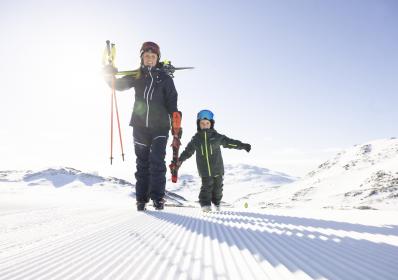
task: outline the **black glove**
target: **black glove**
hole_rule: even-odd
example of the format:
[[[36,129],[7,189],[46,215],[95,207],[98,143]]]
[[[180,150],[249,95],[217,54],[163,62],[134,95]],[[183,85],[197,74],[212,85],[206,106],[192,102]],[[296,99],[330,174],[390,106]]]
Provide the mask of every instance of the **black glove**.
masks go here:
[[[115,75],[118,71],[119,70],[110,64],[108,65],[106,65],[103,69],[103,74],[106,76],[111,76]]]
[[[244,143],[243,145],[242,143],[242,147],[245,151],[250,152],[251,148],[251,145],[249,144]]]

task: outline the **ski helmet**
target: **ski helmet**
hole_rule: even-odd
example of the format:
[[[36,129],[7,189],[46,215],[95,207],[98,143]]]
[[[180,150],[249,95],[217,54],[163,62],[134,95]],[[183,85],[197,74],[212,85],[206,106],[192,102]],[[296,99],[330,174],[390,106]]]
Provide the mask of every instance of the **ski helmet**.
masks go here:
[[[148,41],[149,42],[144,42],[140,50],[140,54],[141,58],[142,56],[145,52],[151,52],[157,54],[159,60],[161,55],[159,46],[156,43]]]
[[[215,123],[214,119],[214,115],[210,110],[204,109],[206,110],[201,110],[197,115],[197,131],[200,131],[201,129],[199,124],[201,120],[209,120],[211,124],[211,128],[213,129],[214,127],[214,123]]]
[[[210,110],[204,109],[206,110],[201,110],[197,115],[197,120],[202,120],[206,119],[210,121],[211,120],[213,120],[214,116],[214,115]]]

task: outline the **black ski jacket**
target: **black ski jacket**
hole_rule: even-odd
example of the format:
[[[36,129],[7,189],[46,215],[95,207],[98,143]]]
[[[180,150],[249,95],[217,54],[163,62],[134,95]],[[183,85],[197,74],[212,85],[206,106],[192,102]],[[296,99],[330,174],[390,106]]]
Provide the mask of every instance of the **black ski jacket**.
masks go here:
[[[135,99],[134,106],[130,122],[130,126],[137,127],[145,127],[159,129],[170,129],[171,124],[170,123],[172,113],[178,111],[177,106],[177,97],[178,95],[172,78],[159,68],[154,66],[150,71],[148,67],[142,67],[140,77],[126,76],[115,80],[115,90],[122,91],[135,87]],[[106,79],[107,83],[111,86],[111,79]]]
[[[200,177],[213,177],[219,175],[224,175],[224,166],[221,151],[221,145],[225,148],[239,149],[243,149],[243,143],[240,141],[231,139],[219,133],[213,129],[205,129],[197,132],[193,137],[179,157],[179,161],[182,162],[189,158],[196,152],[196,159],[198,171]]]

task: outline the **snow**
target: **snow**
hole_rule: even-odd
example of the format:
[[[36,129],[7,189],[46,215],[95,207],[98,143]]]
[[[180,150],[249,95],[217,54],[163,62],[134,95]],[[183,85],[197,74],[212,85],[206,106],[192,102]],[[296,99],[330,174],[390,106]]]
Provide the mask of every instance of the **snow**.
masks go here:
[[[223,198],[222,200],[225,205],[232,205],[239,204],[241,199],[251,194],[261,192],[272,186],[279,186],[293,182],[298,179],[283,173],[255,166],[244,164],[235,164],[237,165],[226,164],[225,169],[223,194]],[[197,201],[201,185],[201,180],[199,176],[185,173],[183,167],[177,184],[168,183],[168,189],[172,192],[178,194],[191,201]]]
[[[381,279],[396,279],[398,274],[397,163],[398,145],[397,139],[381,139],[344,150],[301,179],[264,168],[242,164],[226,166],[223,207],[221,212],[202,213],[196,202],[201,180],[195,175],[182,173],[177,184],[167,183],[167,202],[165,210],[156,212],[150,204],[146,212],[136,212],[134,185],[124,180],[87,173],[69,167],[54,167],[43,170],[13,171],[0,171],[0,279]],[[249,208],[242,208],[245,201]]]
[[[42,171],[0,171],[0,279],[395,279],[398,272],[398,219],[395,211],[308,209],[260,209],[252,207],[253,203],[249,202],[249,208],[224,207],[223,211],[203,214],[196,205],[173,193],[168,193],[169,199],[173,198],[185,207],[168,207],[163,211],[157,211],[150,207],[145,213],[136,211],[132,184],[125,181],[86,173],[70,168],[52,168]],[[230,167],[237,174],[256,169],[251,167]],[[241,177],[233,178],[231,173],[230,180],[240,184]],[[257,171],[253,182],[261,180]],[[187,180],[195,177],[185,176]]]
[[[393,138],[371,141],[342,151],[303,178],[291,184],[266,189],[262,194],[257,194],[251,198],[251,203],[260,207],[278,207],[301,208],[305,207],[316,208],[351,209],[373,209],[398,210],[398,139]]]

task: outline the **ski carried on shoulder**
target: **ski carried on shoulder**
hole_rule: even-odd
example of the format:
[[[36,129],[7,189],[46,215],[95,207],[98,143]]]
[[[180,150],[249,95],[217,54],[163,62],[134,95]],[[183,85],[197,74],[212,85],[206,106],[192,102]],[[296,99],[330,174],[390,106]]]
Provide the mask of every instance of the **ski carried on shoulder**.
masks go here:
[[[164,61],[159,63],[160,65],[159,69],[163,71],[172,78],[174,78],[174,72],[177,70],[181,70],[194,69],[194,67],[176,67],[171,64],[171,61],[166,60]],[[139,75],[140,71],[139,69],[135,69],[137,70],[121,71],[118,72],[114,75],[123,76],[135,76]]]

